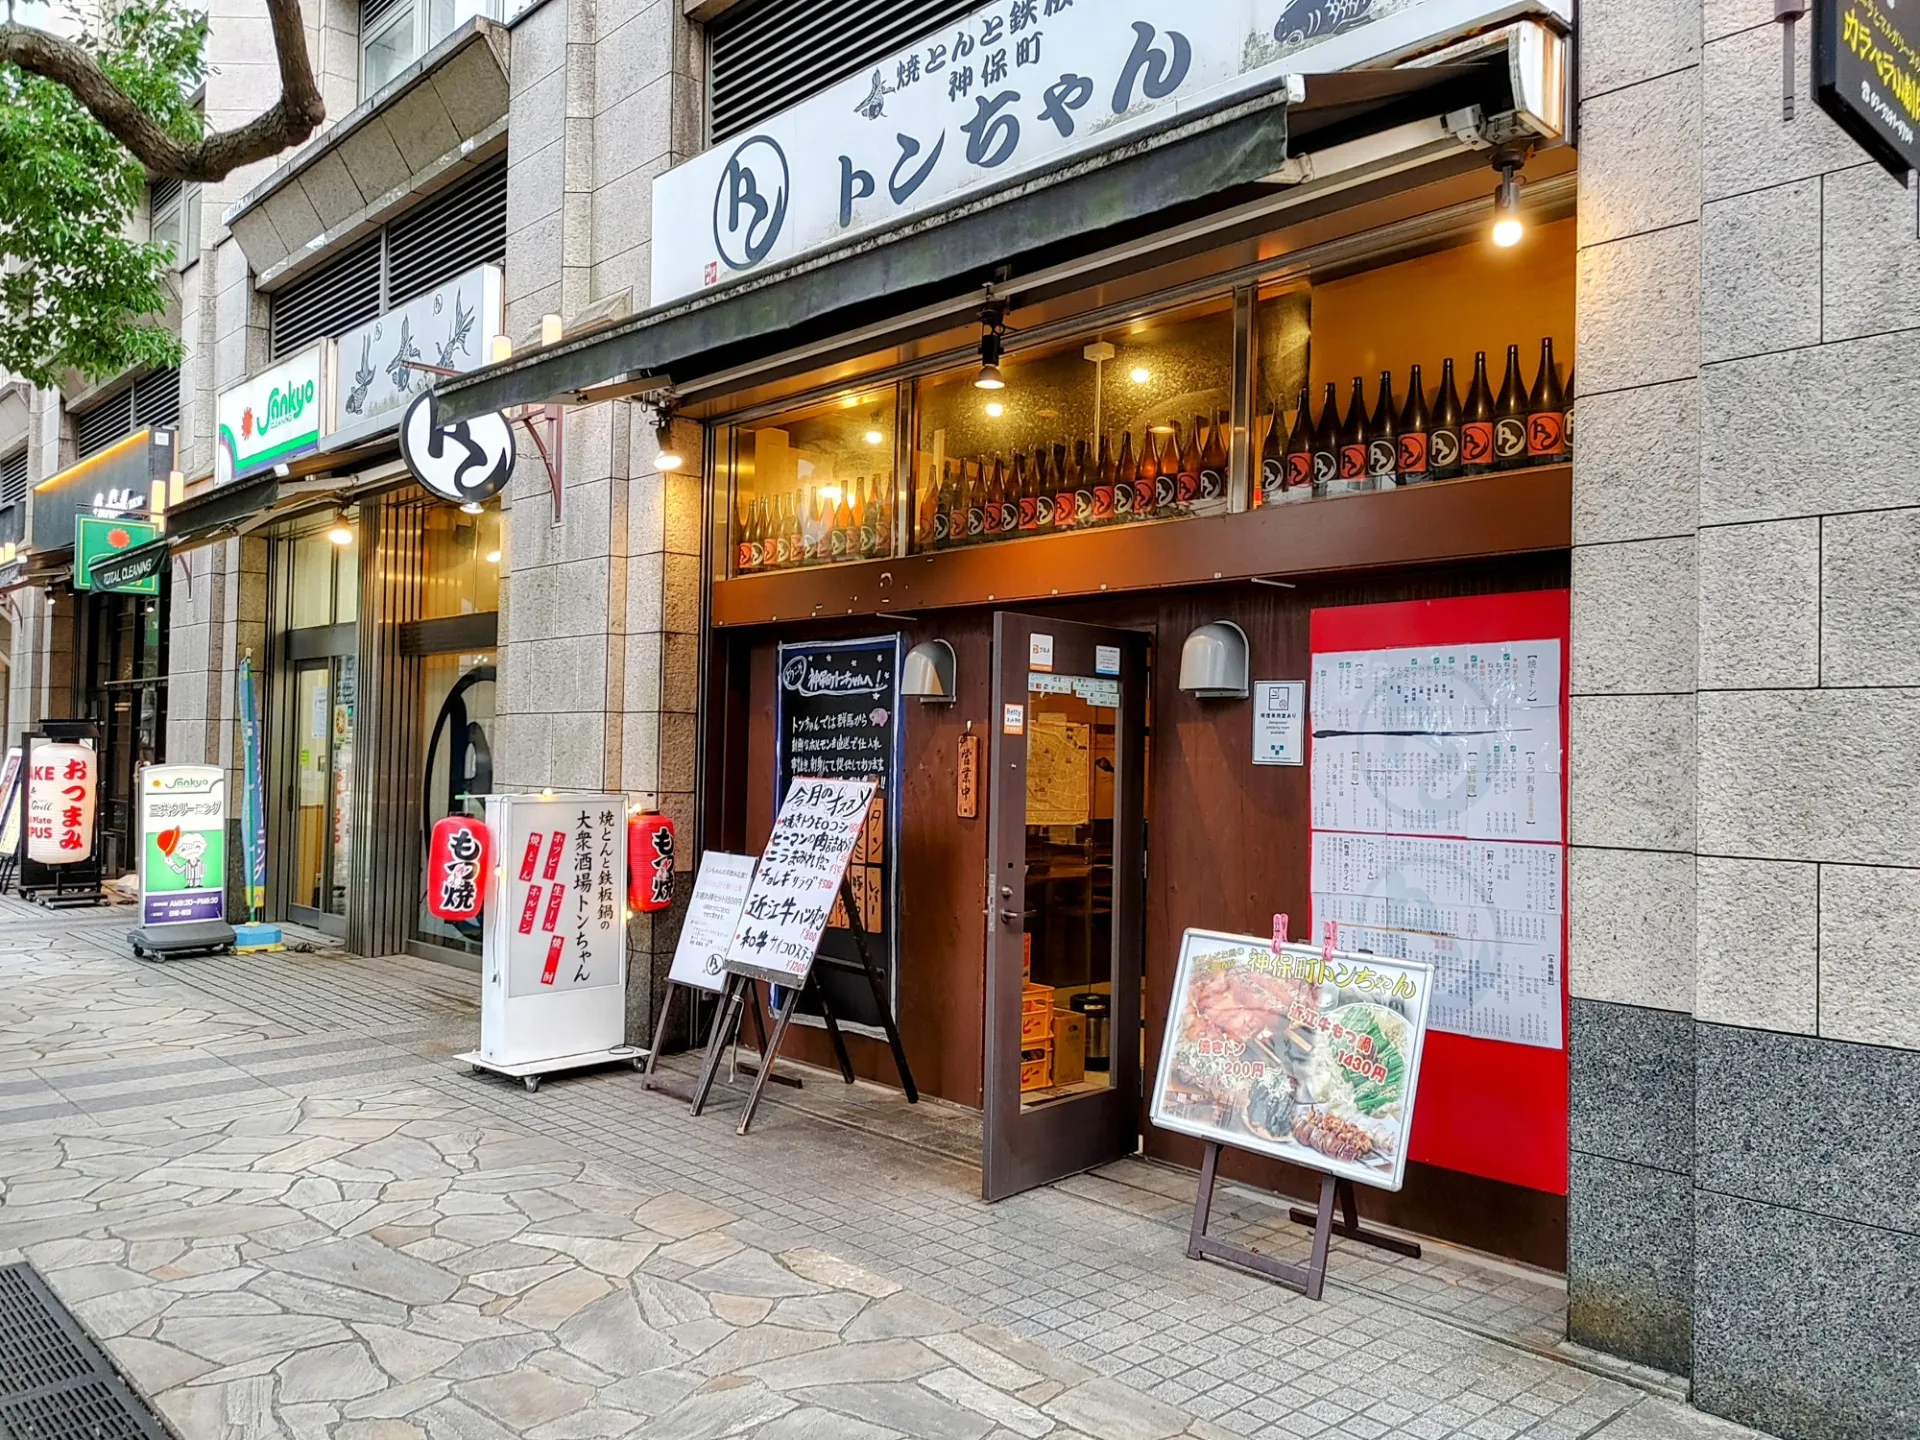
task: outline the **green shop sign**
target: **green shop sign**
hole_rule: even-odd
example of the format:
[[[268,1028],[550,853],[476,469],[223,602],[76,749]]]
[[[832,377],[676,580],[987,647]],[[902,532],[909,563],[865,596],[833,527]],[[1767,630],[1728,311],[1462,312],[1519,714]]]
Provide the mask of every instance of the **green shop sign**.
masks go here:
[[[158,565],[122,565],[122,556],[159,538],[161,531],[156,523],[138,520],[81,516],[76,519],[73,583],[77,589],[99,589],[128,594],[158,595],[160,582]],[[126,573],[144,568],[145,575]]]
[[[322,340],[220,395],[217,408],[218,442],[216,457],[216,484],[224,484],[316,451],[325,432],[332,363],[332,342]]]

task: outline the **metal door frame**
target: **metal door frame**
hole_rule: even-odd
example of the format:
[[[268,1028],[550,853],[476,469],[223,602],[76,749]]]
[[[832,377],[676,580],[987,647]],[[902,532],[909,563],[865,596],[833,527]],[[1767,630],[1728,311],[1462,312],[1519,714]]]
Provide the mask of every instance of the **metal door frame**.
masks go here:
[[[278,887],[283,917],[341,939],[346,935],[347,915],[305,905],[293,899],[298,849],[295,838],[299,822],[297,746],[294,742],[300,722],[299,681],[305,670],[320,669],[326,677],[330,724],[324,737],[326,794],[321,873],[323,890],[331,882],[336,821],[334,759],[331,741],[331,709],[338,687],[340,665],[352,652],[323,651],[305,654],[310,647],[289,645],[284,669],[284,718],[274,738],[288,780],[279,798],[285,826],[287,860],[281,865]],[[348,627],[313,627],[317,630],[332,631]]]
[[[990,809],[984,1057],[983,1198],[996,1200],[1135,1153],[1139,1146],[1142,1087],[1140,1044],[1144,927],[1145,815],[1144,811],[1149,633],[1000,611],[994,619],[994,673],[988,797]],[[1031,723],[1028,688],[1030,638],[1035,632],[1053,636],[1053,674],[1096,676],[1095,645],[1116,646],[1120,653],[1121,702],[1115,737],[1111,1022],[1109,1088],[1022,1109],[1019,1085],[1023,923],[1026,885],[1026,736]],[[1010,703],[1022,706],[1021,734],[1009,735],[1004,716]]]

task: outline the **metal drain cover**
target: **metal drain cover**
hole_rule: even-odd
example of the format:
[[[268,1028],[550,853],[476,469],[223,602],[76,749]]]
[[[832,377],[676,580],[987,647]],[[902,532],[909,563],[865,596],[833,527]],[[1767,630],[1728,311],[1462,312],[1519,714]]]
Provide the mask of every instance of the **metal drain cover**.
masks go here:
[[[29,1263],[0,1266],[0,1440],[169,1440],[169,1432],[115,1370],[112,1363]]]

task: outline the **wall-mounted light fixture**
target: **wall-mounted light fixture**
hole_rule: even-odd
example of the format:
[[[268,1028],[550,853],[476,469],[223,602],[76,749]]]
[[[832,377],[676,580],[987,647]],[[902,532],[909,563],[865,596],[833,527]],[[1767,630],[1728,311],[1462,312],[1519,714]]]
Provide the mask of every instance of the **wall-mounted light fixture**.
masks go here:
[[[904,695],[915,697],[928,704],[952,704],[957,700],[956,679],[957,662],[955,652],[950,643],[942,639],[931,639],[917,644],[907,653],[902,670],[901,690]]]
[[[662,473],[678,472],[685,466],[685,457],[676,447],[673,440],[673,415],[671,392],[664,392],[654,398],[653,411],[657,452],[654,469]]]
[[[1182,647],[1179,680],[1181,690],[1203,699],[1244,699],[1248,697],[1249,647],[1245,632],[1236,623],[1222,620],[1200,626],[1190,633]]]
[[[1492,241],[1498,248],[1512,248],[1520,242],[1525,233],[1520,204],[1520,189],[1524,182],[1518,173],[1527,160],[1526,149],[1505,145],[1495,152],[1492,163],[1501,178],[1494,194],[1494,218],[1491,234]]]
[[[337,510],[333,521],[327,532],[327,537],[332,544],[339,547],[344,547],[354,544],[355,534],[344,508]]]

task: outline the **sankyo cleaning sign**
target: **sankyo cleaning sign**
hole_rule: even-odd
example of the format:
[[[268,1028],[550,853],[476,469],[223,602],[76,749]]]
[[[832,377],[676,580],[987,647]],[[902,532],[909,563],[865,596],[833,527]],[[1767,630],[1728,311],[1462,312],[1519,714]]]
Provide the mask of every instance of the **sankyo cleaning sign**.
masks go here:
[[[225,909],[225,777],[223,769],[211,765],[145,766],[139,782],[142,840],[139,883],[143,926],[224,919]]]
[[[322,340],[219,395],[215,484],[224,484],[315,451],[328,427],[333,352],[331,342]]]

